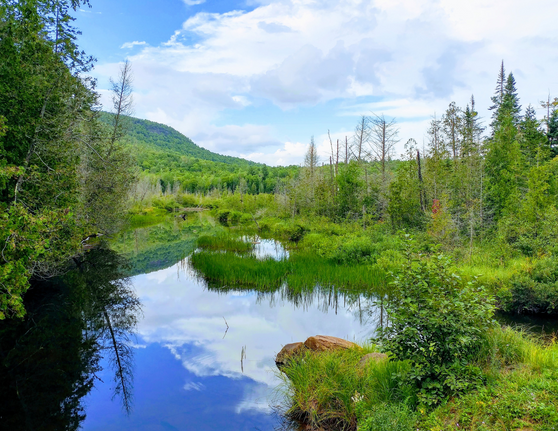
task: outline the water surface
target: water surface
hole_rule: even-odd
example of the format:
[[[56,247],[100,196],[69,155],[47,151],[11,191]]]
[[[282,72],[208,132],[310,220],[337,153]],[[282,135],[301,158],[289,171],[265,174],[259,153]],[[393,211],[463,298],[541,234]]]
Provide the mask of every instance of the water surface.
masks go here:
[[[273,410],[282,400],[274,357],[283,345],[319,334],[331,335],[362,342],[371,336],[374,326],[368,301],[363,298],[359,301],[347,303],[344,297],[334,291],[317,289],[293,300],[284,287],[275,292],[234,291],[222,292],[218,289],[209,289],[204,281],[193,273],[186,258],[173,266],[157,271],[132,277],[132,282],[142,303],[144,316],[138,325],[135,345],[134,398],[133,409],[129,417],[123,412],[119,402],[112,400],[112,380],[107,367],[85,401],[87,417],[83,425],[85,430],[266,430],[279,429],[281,420]],[[258,255],[280,257],[285,253],[279,243],[263,239],[257,246]]]

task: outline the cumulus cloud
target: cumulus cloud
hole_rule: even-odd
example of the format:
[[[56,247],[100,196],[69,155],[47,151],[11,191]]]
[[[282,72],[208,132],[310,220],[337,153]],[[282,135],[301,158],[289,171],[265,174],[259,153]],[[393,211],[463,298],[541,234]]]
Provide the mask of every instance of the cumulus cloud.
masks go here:
[[[278,130],[270,116],[268,125],[255,125],[247,115],[242,121],[216,126],[222,113],[231,110],[241,111],[261,99],[286,110],[319,105],[338,100],[346,102],[339,114],[347,117],[347,129],[351,129],[361,109],[376,109],[382,106],[360,107],[355,98],[372,96],[382,100],[403,123],[414,123],[418,128],[430,114],[443,112],[452,99],[464,106],[474,93],[485,97],[476,99],[481,112],[488,107],[500,61],[504,59],[508,68],[516,74],[522,100],[535,103],[551,91],[558,92],[558,78],[550,72],[556,68],[558,59],[548,53],[558,41],[558,32],[552,19],[558,12],[558,3],[550,0],[540,0],[539,14],[532,6],[518,0],[456,2],[451,0],[326,0],[318,2],[310,0],[253,0],[249,11],[236,10],[223,13],[200,12],[189,17],[179,29],[168,29],[171,36],[167,42],[158,46],[149,46],[137,41],[125,43],[123,49],[140,46],[141,50],[130,57],[134,67],[137,115],[172,125],[206,148],[230,154],[241,154],[261,160],[294,160],[285,151],[299,151],[292,142],[304,140],[304,136],[278,140]],[[113,69],[115,65],[101,65],[97,74]],[[316,118],[309,118],[318,127],[323,127]],[[189,4],[199,3],[195,0],[182,0]],[[319,129],[307,134],[325,132]]]
[[[267,22],[261,21],[258,23],[258,27],[268,33],[279,33],[292,32],[291,28],[285,25],[273,22]]]

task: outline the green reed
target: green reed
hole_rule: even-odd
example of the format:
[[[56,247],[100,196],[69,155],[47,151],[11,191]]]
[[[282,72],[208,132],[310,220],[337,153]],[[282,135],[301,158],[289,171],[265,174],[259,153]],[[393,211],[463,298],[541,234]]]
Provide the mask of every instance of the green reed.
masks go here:
[[[373,265],[347,265],[333,263],[317,256],[303,255],[292,255],[290,259],[278,260],[271,258],[259,259],[252,255],[240,255],[228,252],[210,252],[206,250],[193,254],[190,261],[192,267],[197,271],[198,275],[208,281],[230,287],[263,290],[278,289],[284,282],[291,293],[296,293],[312,291],[318,287],[322,289],[333,289],[345,293],[364,294],[385,294],[388,283],[387,276],[381,268]]]
[[[197,242],[198,248],[205,250],[220,250],[231,251],[239,253],[252,251],[254,247],[254,244],[250,242],[246,242],[241,239],[233,237],[225,233],[220,233],[215,235],[202,235],[199,237]]]
[[[270,290],[279,288],[286,274],[287,269],[285,261],[278,261],[271,258],[260,260],[251,255],[242,257],[233,253],[215,253],[202,251],[192,254],[190,261],[191,265],[201,277],[208,281],[220,283],[226,286],[245,287],[262,290]]]

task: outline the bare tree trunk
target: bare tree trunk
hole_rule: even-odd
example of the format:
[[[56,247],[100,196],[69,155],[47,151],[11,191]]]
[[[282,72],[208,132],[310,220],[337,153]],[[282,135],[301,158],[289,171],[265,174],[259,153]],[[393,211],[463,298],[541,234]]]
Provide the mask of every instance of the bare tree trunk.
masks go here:
[[[417,160],[418,170],[419,188],[419,192],[421,209],[424,213],[425,209],[425,203],[424,190],[422,174],[421,169],[421,164],[420,153],[418,149],[417,152]]]

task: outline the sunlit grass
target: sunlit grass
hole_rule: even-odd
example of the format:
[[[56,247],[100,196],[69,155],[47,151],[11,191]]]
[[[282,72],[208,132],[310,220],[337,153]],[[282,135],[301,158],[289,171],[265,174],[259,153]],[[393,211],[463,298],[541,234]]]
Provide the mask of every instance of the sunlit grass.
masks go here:
[[[237,252],[248,252],[253,250],[254,244],[232,236],[226,233],[217,233],[219,234],[211,235],[206,234],[199,237],[198,238],[197,244],[200,249],[209,250],[221,250]]]

